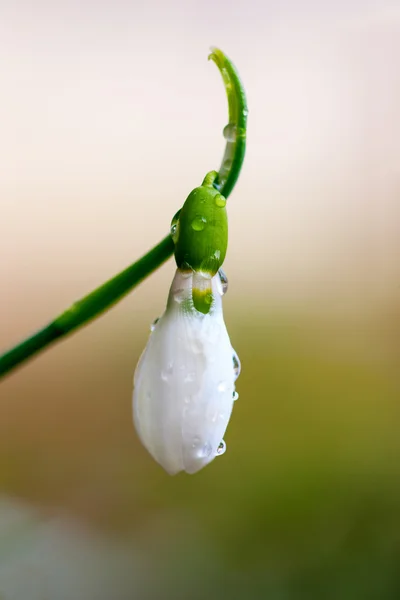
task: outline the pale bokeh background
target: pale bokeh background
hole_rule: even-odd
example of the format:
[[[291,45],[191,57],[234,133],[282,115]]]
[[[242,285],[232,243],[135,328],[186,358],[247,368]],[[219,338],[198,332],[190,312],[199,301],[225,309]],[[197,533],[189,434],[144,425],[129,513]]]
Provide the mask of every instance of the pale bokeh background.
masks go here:
[[[397,1],[255,1],[43,2],[0,2],[0,204],[0,344],[10,346],[135,259],[165,235],[172,216],[208,170],[219,167],[224,147],[222,131],[227,119],[225,92],[217,68],[206,60],[210,45],[220,46],[237,65],[247,90],[249,109],[248,150],[243,172],[229,202],[230,242],[225,266],[231,285],[225,300],[226,323],[244,367],[237,386],[240,394],[226,437],[228,452],[197,476],[168,478],[139,445],[131,421],[131,391],[134,366],[147,338],[149,324],[163,309],[174,268],[172,260],[107,315],[10,376],[0,387],[0,596],[6,598],[99,599],[216,597],[289,599],[306,598],[398,598],[400,594],[400,441],[400,343],[400,7]]]

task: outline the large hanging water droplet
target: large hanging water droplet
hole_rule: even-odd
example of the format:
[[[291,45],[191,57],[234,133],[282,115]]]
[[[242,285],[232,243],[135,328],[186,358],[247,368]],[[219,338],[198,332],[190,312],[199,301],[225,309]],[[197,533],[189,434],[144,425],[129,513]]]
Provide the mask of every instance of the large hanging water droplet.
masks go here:
[[[150,326],[150,329],[152,333],[155,330],[156,326],[160,319],[159,317],[157,318],[156,318]]]
[[[226,206],[226,198],[220,194],[217,194],[214,198],[214,202],[217,207],[222,208]]]
[[[233,401],[234,401],[238,400],[239,396],[239,395],[237,391],[234,391],[233,394],[232,399],[233,397]]]
[[[237,133],[237,129],[235,124],[233,123],[229,123],[224,127],[223,134],[224,138],[229,142],[234,142],[236,141]]]
[[[226,274],[221,267],[218,271],[220,283],[221,283],[221,295],[223,295],[227,292],[228,288],[228,279]]]
[[[216,456],[220,456],[226,452],[226,444],[224,440],[222,440],[217,449]]]
[[[198,231],[202,231],[206,225],[206,218],[202,216],[198,215],[193,220],[191,224],[193,230]]]
[[[232,349],[233,351],[233,355],[232,357],[234,374],[235,382],[238,377],[239,377],[241,370],[241,364],[238,356],[236,352]]]

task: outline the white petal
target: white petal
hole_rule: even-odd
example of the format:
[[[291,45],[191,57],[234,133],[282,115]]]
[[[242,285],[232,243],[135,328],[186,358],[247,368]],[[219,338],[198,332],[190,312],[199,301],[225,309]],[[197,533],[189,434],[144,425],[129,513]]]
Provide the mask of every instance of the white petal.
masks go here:
[[[172,475],[182,470],[193,474],[212,461],[216,455],[230,418],[233,402],[234,385],[233,352],[223,318],[221,297],[219,291],[218,274],[212,280],[213,301],[209,314],[202,314],[193,307],[192,296],[193,274],[187,275],[177,270],[170,291],[166,310],[151,335],[135,372],[133,402],[135,426],[143,444],[154,458]]]

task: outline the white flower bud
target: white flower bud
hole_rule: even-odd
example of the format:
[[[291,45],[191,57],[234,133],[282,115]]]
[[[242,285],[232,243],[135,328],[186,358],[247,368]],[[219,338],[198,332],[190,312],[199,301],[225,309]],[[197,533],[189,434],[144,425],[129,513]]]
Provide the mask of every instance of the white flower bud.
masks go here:
[[[193,279],[197,279],[199,275],[192,272],[182,272],[178,268],[171,286],[166,310],[155,326],[135,371],[133,402],[134,422],[141,441],[157,462],[171,475],[184,471],[193,474],[205,466],[224,450],[222,439],[228,424],[235,398],[235,382],[240,364],[232,348],[223,318],[221,295],[223,291],[218,274],[209,281],[211,285],[212,301],[209,312],[205,315],[194,308],[192,296]]]

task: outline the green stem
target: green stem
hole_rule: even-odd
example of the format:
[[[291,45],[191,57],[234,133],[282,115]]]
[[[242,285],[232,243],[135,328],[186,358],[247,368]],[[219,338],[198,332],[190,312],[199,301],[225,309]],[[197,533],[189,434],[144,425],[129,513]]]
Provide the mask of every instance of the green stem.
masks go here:
[[[232,62],[225,56],[221,50],[213,48],[209,58],[215,62],[221,73],[225,86],[228,101],[229,117],[229,121],[227,125],[224,129],[224,135],[227,141],[225,151],[218,174],[218,178],[215,187],[227,198],[233,189],[239,176],[242,166],[245,154],[246,146],[246,135],[248,110],[245,92],[238,73]]]
[[[0,376],[5,374],[18,365],[36,353],[72,331],[89,322],[107,310],[116,303],[141,281],[168,259],[173,252],[174,244],[169,234],[156,246],[136,262],[117,275],[84,297],[73,304],[65,311],[46,326],[4,354],[0,358]]]
[[[111,307],[128,293],[169,258],[175,249],[172,239],[169,234],[156,246],[132,265],[75,303],[46,326],[0,356],[0,378],[37,353],[74,330],[88,323]],[[247,110],[244,90],[237,73],[231,62],[220,50],[214,49],[210,56],[216,63],[221,72],[227,93],[229,110],[229,132],[225,131],[227,145],[215,187],[227,198],[230,194],[238,178],[244,157]]]

